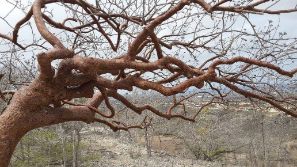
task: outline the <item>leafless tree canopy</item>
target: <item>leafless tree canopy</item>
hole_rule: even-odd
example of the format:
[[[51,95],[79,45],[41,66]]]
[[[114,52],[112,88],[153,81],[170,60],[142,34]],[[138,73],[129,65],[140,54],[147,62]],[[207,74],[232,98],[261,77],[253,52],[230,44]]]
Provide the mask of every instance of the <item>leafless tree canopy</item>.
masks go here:
[[[5,16],[1,16],[1,20],[6,22],[11,28],[10,32],[0,32],[1,69],[1,77],[5,76],[8,90],[2,89],[0,95],[4,101],[7,94],[14,94],[10,103],[0,118],[0,133],[6,134],[8,139],[19,140],[27,131],[40,127],[68,121],[100,122],[109,126],[114,130],[127,130],[131,128],[143,128],[151,122],[150,118],[146,118],[138,125],[129,125],[114,119],[117,112],[110,99],[114,99],[122,103],[127,107],[139,114],[145,111],[149,111],[157,115],[168,119],[179,118],[193,122],[201,110],[209,104],[225,102],[230,95],[237,94],[242,96],[253,102],[259,101],[264,102],[296,118],[296,97],[289,89],[296,86],[296,38],[278,30],[280,25],[272,21],[266,21],[260,28],[252,22],[254,18],[296,12],[295,4],[289,5],[293,8],[285,8],[280,5],[281,1],[265,0],[148,0],[138,1],[130,0],[126,1],[106,0],[101,1],[71,0],[36,0],[31,4],[23,4],[18,1],[5,0],[15,7]],[[122,94],[123,90],[131,91],[140,89],[157,91],[165,96],[173,96],[188,91],[195,92],[175,99],[168,111],[161,111],[147,104],[137,106]],[[173,112],[174,108],[197,95],[207,95],[209,101],[192,115],[185,115]],[[18,20],[15,25],[11,25],[8,18],[16,10],[23,11],[26,15]],[[73,103],[72,98],[89,98],[85,104]],[[35,69],[34,60],[38,61],[38,74],[35,78]],[[100,110],[99,105],[106,104],[108,112]],[[18,80],[12,77],[12,73],[21,73]],[[19,85],[26,85],[14,93],[10,88],[19,88]],[[16,127],[14,131],[9,134],[4,131]]]

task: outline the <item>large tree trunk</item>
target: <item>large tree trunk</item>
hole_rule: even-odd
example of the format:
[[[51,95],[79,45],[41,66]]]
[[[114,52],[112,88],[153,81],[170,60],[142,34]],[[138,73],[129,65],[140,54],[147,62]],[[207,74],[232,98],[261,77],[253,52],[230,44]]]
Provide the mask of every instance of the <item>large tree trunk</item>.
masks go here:
[[[41,127],[60,123],[70,121],[83,121],[89,123],[94,121],[94,112],[90,111],[88,107],[80,106],[67,108],[57,107],[55,108],[48,106],[53,103],[53,95],[57,94],[57,90],[53,87],[37,80],[33,82],[30,86],[23,88],[14,94],[10,104],[4,112],[0,116],[0,167],[8,167],[10,160],[15,149],[17,145],[20,140],[28,131]]]
[[[10,112],[12,111],[8,112],[4,112],[2,116],[1,114],[0,121],[0,167],[7,167],[9,163],[16,146],[22,137],[26,132],[26,130],[21,127],[22,123],[21,124],[22,121],[21,116],[18,115],[20,111]],[[19,122],[21,123],[19,125],[18,121]]]
[[[41,126],[44,121],[36,120],[35,113],[39,113],[35,111],[40,111],[42,107],[46,102],[44,97],[39,93],[32,91],[38,88],[39,84],[35,83],[28,86],[30,87],[25,87],[15,94],[10,104],[0,117],[0,167],[4,167],[8,166],[9,162],[14,151],[18,143],[23,136],[29,131],[33,129]]]
[[[30,130],[36,127],[38,121],[35,121],[34,112],[41,109],[42,104],[45,102],[40,93],[34,92],[34,89],[38,89],[40,84],[34,83],[29,86],[30,87],[25,87],[21,90],[15,94],[10,104],[0,117],[0,167],[4,167],[8,166],[9,162],[14,151],[18,143],[23,136]]]

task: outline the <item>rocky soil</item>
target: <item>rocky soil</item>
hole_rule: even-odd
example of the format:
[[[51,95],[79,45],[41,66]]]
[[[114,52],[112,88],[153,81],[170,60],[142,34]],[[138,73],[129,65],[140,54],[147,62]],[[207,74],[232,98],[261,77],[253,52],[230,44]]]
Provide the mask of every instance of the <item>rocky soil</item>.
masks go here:
[[[216,162],[212,162],[197,160],[193,159],[192,157],[188,158],[182,158],[177,155],[170,155],[170,152],[161,151],[159,150],[153,151],[151,157],[148,156],[145,146],[141,144],[141,142],[134,141],[127,138],[126,134],[122,135],[118,133],[119,134],[114,134],[108,130],[101,127],[97,127],[82,131],[85,140],[93,144],[93,151],[100,152],[100,156],[97,161],[92,164],[88,164],[88,166],[101,167],[213,167],[222,166],[223,164]]]
[[[226,166],[230,167],[241,166],[260,166],[283,167],[293,167],[297,165],[297,138],[296,127],[297,123],[295,119],[279,116],[266,116],[261,118],[259,115],[254,115],[252,119],[249,114],[242,113],[222,115],[218,115],[211,113],[212,116],[207,116],[210,120],[205,121],[211,125],[203,124],[201,121],[194,125],[186,124],[172,121],[167,124],[162,123],[162,128],[155,126],[156,131],[150,132],[150,143],[152,151],[152,155],[148,156],[147,149],[145,146],[146,142],[144,136],[143,131],[119,132],[114,133],[108,128],[96,125],[91,127],[86,127],[81,133],[84,141],[88,143],[91,147],[90,151],[99,153],[98,158],[90,164],[86,164],[82,166],[121,167],[213,167]],[[211,159],[206,159],[201,156],[201,152],[206,152],[209,156],[223,150],[223,153]],[[178,124],[179,129],[171,128]],[[213,123],[218,117],[220,120]],[[198,156],[196,151],[200,151]]]

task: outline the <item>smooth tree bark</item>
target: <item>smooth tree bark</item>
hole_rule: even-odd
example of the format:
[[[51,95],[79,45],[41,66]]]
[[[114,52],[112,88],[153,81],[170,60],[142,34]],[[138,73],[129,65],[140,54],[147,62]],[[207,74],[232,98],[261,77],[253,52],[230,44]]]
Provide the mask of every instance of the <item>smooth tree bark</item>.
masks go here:
[[[132,111],[141,115],[143,111],[147,111],[167,119],[177,118],[194,122],[200,111],[214,103],[223,103],[228,96],[233,93],[238,94],[252,101],[261,101],[293,117],[297,117],[296,106],[296,97],[277,91],[278,87],[268,81],[270,76],[288,79],[293,78],[297,71],[296,66],[288,66],[294,68],[282,68],[287,60],[295,60],[297,55],[293,55],[297,48],[291,47],[294,43],[294,38],[268,38],[264,35],[271,33],[270,29],[263,33],[257,32],[247,16],[251,14],[279,14],[297,12],[296,8],[276,10],[264,7],[271,5],[278,5],[269,0],[233,2],[229,0],[221,0],[209,2],[205,0],[178,0],[166,3],[154,1],[155,5],[145,4],[138,14],[134,15],[129,9],[130,4],[126,4],[127,8],[121,7],[125,2],[111,3],[110,11],[105,11],[108,5],[100,1],[96,1],[96,6],[81,0],[35,0],[32,6],[25,16],[17,22],[11,34],[0,33],[1,42],[9,42],[19,49],[26,51],[31,48],[37,48],[44,50],[35,56],[37,60],[39,71],[34,80],[14,92],[6,90],[0,92],[1,98],[5,99],[6,94],[13,94],[12,100],[0,117],[0,167],[7,167],[14,151],[21,138],[28,132],[37,128],[72,121],[81,121],[87,123],[99,122],[108,126],[113,130],[128,130],[132,128],[145,128],[150,125],[151,119],[146,116],[139,125],[129,125],[113,118],[118,114],[110,97],[120,102]],[[190,86],[202,91],[190,95],[186,94],[175,99],[167,111],[161,111],[148,104],[138,106],[123,96],[119,90],[132,91],[136,88],[155,91],[165,96],[170,96],[184,93]],[[28,23],[30,19],[34,20],[36,28],[31,30],[39,34],[46,43],[39,44],[37,40],[33,40],[33,44],[27,45],[18,40],[18,36],[22,35],[19,31],[22,26]],[[208,102],[198,108],[197,113],[184,115],[173,110],[178,106],[184,106],[185,101],[195,97],[200,94],[207,95]],[[192,23],[201,16],[206,16],[210,19],[218,19],[221,24],[214,24],[213,31],[209,31],[198,22],[195,30],[190,32],[184,30],[187,25],[182,22],[181,27],[177,26],[184,19]],[[70,11],[63,22],[56,21],[54,17],[49,17],[46,6],[58,3]],[[241,30],[236,30],[226,23],[238,16],[243,17],[252,27],[253,33]],[[240,52],[242,47],[231,47],[245,40],[240,36],[256,39],[251,43],[258,43],[257,47],[251,47],[245,52]],[[98,58],[107,47],[116,57]],[[162,36],[157,31],[171,24],[176,25],[167,29],[171,34]],[[182,53],[187,51],[200,65],[189,62]],[[70,34],[67,39],[54,32],[53,28],[61,30],[66,34]],[[206,59],[201,59],[199,50],[207,51],[210,56]],[[77,98],[86,98],[89,100],[82,104],[71,102]],[[234,33],[238,35],[231,39],[225,37],[226,33]],[[108,112],[103,112],[99,108],[104,102]],[[88,52],[92,49],[96,50],[103,48],[100,52]],[[260,71],[264,73],[259,76],[251,76]],[[291,42],[291,45],[277,44],[283,42]],[[229,92],[223,91],[222,87],[227,88]],[[135,1],[136,10],[140,10]],[[92,48],[85,47],[93,43]],[[172,55],[172,51],[177,51],[176,55]],[[99,38],[93,36],[100,33]],[[74,21],[77,24],[67,24]],[[234,50],[239,55],[233,55]],[[269,51],[270,47],[277,48]],[[53,67],[53,60],[57,66]],[[71,47],[69,41],[73,43]]]

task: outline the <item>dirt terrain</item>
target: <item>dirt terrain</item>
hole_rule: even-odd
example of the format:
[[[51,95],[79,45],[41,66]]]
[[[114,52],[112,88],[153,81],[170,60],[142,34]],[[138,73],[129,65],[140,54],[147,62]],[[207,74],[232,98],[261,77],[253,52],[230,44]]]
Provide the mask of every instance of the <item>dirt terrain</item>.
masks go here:
[[[94,151],[100,152],[100,156],[97,161],[94,161],[93,164],[88,164],[88,166],[113,167],[166,167],[213,167],[223,165],[218,162],[212,162],[197,160],[193,159],[193,157],[185,158],[181,158],[178,154],[180,153],[176,152],[181,149],[176,146],[182,147],[179,145],[174,145],[176,142],[180,144],[180,140],[176,140],[172,138],[168,137],[161,137],[161,142],[158,143],[157,141],[160,136],[154,137],[154,142],[152,156],[148,157],[146,149],[144,145],[143,140],[136,141],[128,140],[125,135],[121,136],[121,134],[112,134],[113,132],[106,133],[106,129],[99,127],[93,129],[93,131],[85,131],[82,133],[89,134],[98,134],[96,135],[85,135],[84,140],[88,140],[89,142],[93,144]],[[164,145],[160,144],[164,142]]]
[[[142,166],[151,167],[198,167],[211,166],[215,167],[220,166],[253,166],[292,167],[296,166],[297,155],[296,126],[297,123],[295,119],[278,115],[267,115],[259,119],[252,119],[247,113],[231,113],[224,115],[219,115],[221,120],[214,125],[212,121],[217,116],[212,113],[208,113],[205,121],[212,125],[205,125],[200,122],[194,125],[192,124],[172,121],[165,124],[156,124],[153,129],[149,131],[148,138],[152,155],[148,157],[147,142],[143,131],[136,130],[129,132],[113,132],[105,127],[98,126],[90,127],[81,131],[83,139],[92,145],[92,151],[99,152],[100,157],[91,164],[85,166],[119,167],[123,166],[136,167]],[[172,129],[173,125],[179,123],[178,129]],[[207,131],[204,127],[208,127]],[[157,126],[162,125],[162,128]]]

